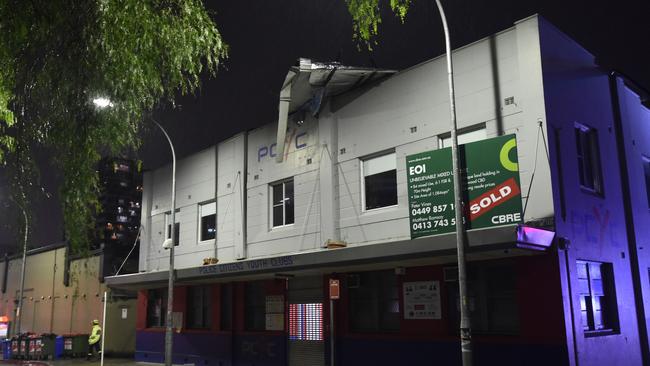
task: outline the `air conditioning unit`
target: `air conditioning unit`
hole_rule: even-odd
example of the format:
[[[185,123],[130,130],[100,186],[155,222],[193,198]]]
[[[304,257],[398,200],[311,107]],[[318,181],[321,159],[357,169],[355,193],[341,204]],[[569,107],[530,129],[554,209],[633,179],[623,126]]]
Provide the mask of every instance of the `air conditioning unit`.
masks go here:
[[[351,289],[355,289],[360,287],[360,278],[359,274],[349,274],[347,277],[347,288]]]
[[[443,277],[445,282],[457,282],[458,280],[458,267],[446,267],[444,268],[443,269]]]

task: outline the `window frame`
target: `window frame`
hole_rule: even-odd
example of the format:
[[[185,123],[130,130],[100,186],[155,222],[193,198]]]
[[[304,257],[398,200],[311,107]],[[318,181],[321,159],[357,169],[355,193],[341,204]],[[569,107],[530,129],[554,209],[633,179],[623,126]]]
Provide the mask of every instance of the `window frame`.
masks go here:
[[[158,288],[156,289],[151,289],[147,290],[147,299],[146,328],[162,328],[166,326],[167,298],[167,288]],[[151,303],[154,298],[153,294],[156,294],[155,298],[158,299],[158,294],[160,299],[161,304],[160,309],[161,307],[159,318],[159,324],[151,324]]]
[[[650,157],[643,155],[642,156],[642,164],[643,172],[645,183],[647,199],[648,208],[650,211]]]
[[[577,171],[580,188],[583,192],[595,195],[595,196],[604,197],[604,184],[602,170],[603,170],[600,149],[599,137],[597,129],[581,123],[575,123],[574,128],[576,147]],[[593,183],[593,187],[587,186],[585,168],[591,169],[591,183]],[[588,146],[583,147],[583,142],[587,142]],[[586,139],[580,139],[584,135]],[[589,161],[585,162],[586,157]]]
[[[488,134],[487,127],[485,123],[482,123],[475,125],[464,128],[458,130],[457,135],[459,145],[470,143],[487,139],[489,137]],[[446,148],[451,147],[451,132],[448,132],[438,135],[438,149]],[[479,131],[484,131],[484,136],[480,139],[475,140],[471,139],[468,141],[460,141],[461,138],[470,134],[478,132]],[[450,146],[445,146],[445,141],[449,141]]]
[[[360,180],[360,194],[361,212],[363,213],[389,209],[394,208],[399,206],[399,196],[397,174],[397,155],[395,149],[387,150],[377,153],[359,158]],[[373,208],[366,208],[366,178],[364,165],[371,160],[381,158],[389,155],[393,155],[395,164],[395,176],[396,204]],[[387,172],[385,171],[380,173]]]
[[[214,321],[212,311],[212,295],[213,289],[211,285],[196,285],[187,287],[186,306],[187,317],[185,321],[187,329],[202,329],[204,330],[211,329]],[[201,306],[202,315],[201,313],[202,320],[200,325],[192,324],[196,319],[194,319],[193,311],[196,307],[194,303],[194,291],[201,291]]]
[[[197,240],[198,244],[208,244],[217,240],[217,228],[216,205],[216,201],[213,200],[198,204],[198,225]],[[204,239],[202,238],[203,230],[203,218],[205,217],[212,216],[213,214],[215,218],[214,233],[214,238]],[[202,209],[207,206],[213,206],[214,208],[208,211],[212,213],[204,214]]]
[[[398,334],[402,329],[403,305],[400,296],[402,284],[401,278],[391,270],[380,270],[363,272],[351,273],[346,277],[347,305],[347,311],[350,315],[348,319],[348,328],[350,333],[355,334],[382,333],[387,334]],[[371,327],[365,328],[356,315],[359,308],[364,309],[363,313],[373,323]],[[350,286],[350,276],[358,276],[359,285],[355,287]],[[397,304],[397,312],[386,312],[386,308],[392,304]],[[385,286],[388,282],[392,286]]]
[[[296,220],[295,213],[295,186],[296,188],[294,177],[290,177],[285,179],[273,182],[268,185],[269,203],[269,226],[270,230],[274,230],[279,228],[290,227],[294,225]],[[282,210],[283,216],[281,225],[274,225],[274,208],[280,205],[275,205],[274,200],[274,188],[278,186],[282,186]],[[290,200],[292,203],[293,216],[293,220],[291,223],[287,223],[287,201],[289,200],[286,195],[286,184],[290,182],[293,186],[293,194]]]
[[[611,335],[620,333],[620,326],[614,276],[613,265],[612,263],[579,259],[575,261],[576,267],[576,278],[578,282],[577,290],[578,300],[577,304],[580,314],[579,318],[585,337],[594,337]],[[594,300],[595,295],[593,289],[591,267],[599,265],[600,275],[601,284],[603,294],[604,302],[599,302],[603,326],[601,329],[596,329],[594,314],[594,309],[595,305]],[[589,291],[589,297],[590,303],[586,303],[587,319],[587,329],[583,323],[582,318],[582,310],[581,306],[583,294],[580,290],[580,280],[587,280]],[[580,272],[577,267],[581,264],[586,264],[586,269],[587,278],[580,278]]]

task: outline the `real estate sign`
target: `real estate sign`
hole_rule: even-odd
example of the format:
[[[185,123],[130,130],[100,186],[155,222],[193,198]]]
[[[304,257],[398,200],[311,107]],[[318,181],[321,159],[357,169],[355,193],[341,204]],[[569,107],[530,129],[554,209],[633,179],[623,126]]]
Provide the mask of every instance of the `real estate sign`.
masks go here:
[[[466,209],[465,215],[466,229],[476,229],[520,222],[522,208],[516,142],[515,135],[506,135],[459,146],[461,171],[463,172],[463,198]],[[455,231],[455,215],[451,147],[406,156],[409,203],[410,230],[412,238],[446,233]]]

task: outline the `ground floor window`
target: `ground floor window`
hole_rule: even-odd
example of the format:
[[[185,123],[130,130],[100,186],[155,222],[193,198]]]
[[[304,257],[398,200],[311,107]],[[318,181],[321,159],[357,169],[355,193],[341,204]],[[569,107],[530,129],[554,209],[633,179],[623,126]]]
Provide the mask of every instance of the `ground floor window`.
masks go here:
[[[207,329],[211,327],[211,287],[207,285],[202,286],[193,286],[188,288],[187,297],[187,327],[191,329]]]
[[[222,284],[220,288],[220,330],[232,330],[232,292],[232,284]]]
[[[508,335],[517,334],[519,330],[519,313],[518,313],[515,269],[513,265],[497,265],[490,263],[471,263],[467,270],[468,288],[468,295],[472,332],[480,334],[501,334]],[[447,286],[449,305],[449,316],[453,332],[457,333],[460,325],[460,306],[458,281],[448,281]]]
[[[161,327],[165,326],[166,315],[167,311],[167,289],[153,289],[148,291],[147,302],[147,327]]]
[[[399,296],[397,279],[393,270],[375,272],[365,272],[348,275],[347,279],[349,315],[349,327],[351,332],[369,332],[398,331],[400,327],[400,315]]]
[[[592,332],[613,331],[618,330],[618,320],[617,309],[614,286],[612,265],[608,263],[578,260],[577,265],[578,289],[580,296],[581,321],[583,329],[586,333]]]
[[[244,311],[245,325],[245,330],[250,331],[264,331],[266,322],[266,304],[264,283],[260,281],[256,282],[247,282],[245,285],[245,307]]]

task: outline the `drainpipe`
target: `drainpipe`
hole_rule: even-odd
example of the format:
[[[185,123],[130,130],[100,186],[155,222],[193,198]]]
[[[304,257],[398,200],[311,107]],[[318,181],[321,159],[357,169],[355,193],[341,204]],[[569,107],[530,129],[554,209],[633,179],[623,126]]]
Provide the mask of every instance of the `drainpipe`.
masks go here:
[[[629,176],[627,166],[627,160],[624,141],[621,111],[620,107],[618,87],[617,83],[618,75],[612,71],[609,76],[610,94],[612,107],[617,150],[620,172],[624,211],[626,233],[627,237],[635,305],[636,315],[643,366],[650,364],[650,351],[648,343],[648,338],[640,272],[633,212],[632,208]]]
[[[280,163],[283,161],[286,137],[287,123],[291,98],[291,89],[293,80],[297,73],[293,71],[289,71],[284,82],[280,93],[278,127],[277,131],[276,146],[277,151],[276,158],[276,162]]]

